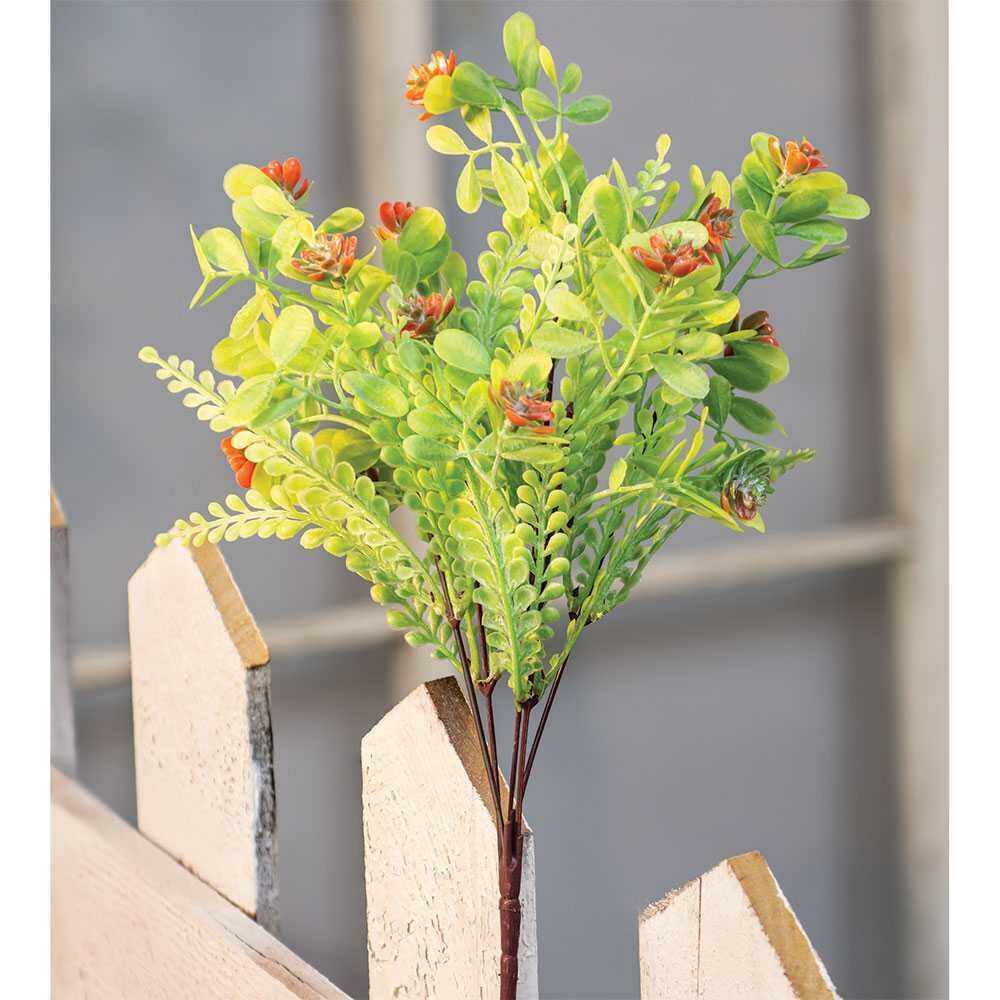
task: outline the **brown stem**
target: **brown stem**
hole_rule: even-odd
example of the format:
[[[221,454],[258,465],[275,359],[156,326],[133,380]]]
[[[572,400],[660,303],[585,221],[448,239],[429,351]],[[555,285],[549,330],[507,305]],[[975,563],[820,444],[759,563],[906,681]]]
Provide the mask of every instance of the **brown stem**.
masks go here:
[[[448,588],[446,575],[438,563],[438,574],[440,579],[445,606],[445,614],[453,633],[461,664],[471,710],[474,717],[483,762],[487,772],[488,781],[497,824],[501,823],[501,801],[498,781],[492,766],[475,688],[472,678],[470,657],[466,648],[460,620],[456,617]]]
[[[521,917],[520,892],[523,858],[523,836],[522,813],[518,792],[519,780],[523,775],[530,706],[516,709],[515,716],[509,788],[508,807],[499,844],[498,871],[501,950],[500,965],[500,1000],[515,1000],[518,976],[518,957]]]
[[[563,661],[548,694],[528,756],[523,777],[522,792],[522,797],[527,786],[541,739],[568,661],[568,656]]]

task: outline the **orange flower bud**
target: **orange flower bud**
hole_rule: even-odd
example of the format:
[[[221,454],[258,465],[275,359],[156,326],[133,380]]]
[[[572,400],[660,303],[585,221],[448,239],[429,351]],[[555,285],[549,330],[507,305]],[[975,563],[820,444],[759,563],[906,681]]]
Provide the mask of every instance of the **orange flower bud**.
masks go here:
[[[437,76],[444,75],[451,76],[454,72],[456,64],[456,57],[453,49],[446,58],[442,51],[438,50],[433,52],[429,61],[419,65],[412,65],[405,82],[405,97],[413,105],[423,107],[426,88],[431,79]],[[420,121],[428,120],[432,115],[425,110],[419,117]]]

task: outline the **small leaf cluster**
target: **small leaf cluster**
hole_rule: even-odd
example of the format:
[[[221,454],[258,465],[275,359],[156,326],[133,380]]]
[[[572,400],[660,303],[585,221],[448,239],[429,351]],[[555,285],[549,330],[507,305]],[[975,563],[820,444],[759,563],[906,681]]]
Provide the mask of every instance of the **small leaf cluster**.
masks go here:
[[[361,210],[344,206],[319,220],[257,167],[239,163],[222,180],[234,224],[191,234],[202,281],[191,304],[202,307],[242,289],[227,332],[211,351],[213,372],[145,347],[139,356],[215,432],[225,432],[255,467],[251,489],[179,521],[157,541],[197,544],[257,536],[292,539],[342,558],[409,641],[460,667],[467,655],[482,684],[505,676],[519,705],[535,699],[551,684],[585,627],[626,601],[655,552],[692,516],[735,530],[764,528],[760,508],[779,477],[813,453],[782,450],[760,439],[784,428],[755,396],[789,375],[789,356],[773,337],[741,323],[741,291],[751,282],[832,259],[846,251],[843,219],[863,218],[869,207],[831,170],[787,173],[773,153],[777,138],[755,133],[737,176],[689,169],[689,198],[669,175],[669,136],[660,135],[653,154],[631,178],[617,160],[592,177],[571,142],[571,129],[601,121],[612,106],[601,96],[577,96],[583,73],[572,61],[561,70],[528,16],[518,12],[503,27],[509,80],[466,61],[430,79],[421,103],[430,116],[452,115],[455,128],[435,120],[426,140],[443,155],[465,157],[455,196],[466,213],[498,205],[500,222],[471,267],[453,247],[443,215],[432,206],[409,207],[400,226],[373,230],[370,249],[358,249],[365,221]],[[419,329],[410,318],[430,302],[449,303]],[[405,509],[415,518],[415,537],[401,526]]]

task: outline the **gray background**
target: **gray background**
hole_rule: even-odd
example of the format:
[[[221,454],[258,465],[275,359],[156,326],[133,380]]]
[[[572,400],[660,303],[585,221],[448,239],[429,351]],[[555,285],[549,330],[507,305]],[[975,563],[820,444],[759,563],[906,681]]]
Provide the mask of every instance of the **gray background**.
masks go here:
[[[547,997],[636,997],[635,916],[644,904],[732,853],[762,849],[845,997],[900,997],[901,989],[897,855],[885,572],[875,568],[731,588],[708,567],[702,592],[635,604],[588,631],[540,755],[528,811],[537,835],[541,993]],[[366,83],[351,49],[346,3],[57,3],[53,9],[53,476],[72,525],[74,637],[78,646],[125,641],[125,583],[163,526],[232,488],[216,439],[160,389],[134,353],[146,342],[204,363],[232,314],[228,301],[190,314],[185,307],[198,280],[187,231],[230,222],[220,176],[231,163],[299,154],[314,182],[317,207],[355,203],[362,188],[353,135],[353,89]],[[751,131],[810,136],[859,193],[873,192],[880,153],[867,45],[870,9],[857,3],[603,3],[527,4],[560,65],[575,59],[584,69],[583,93],[605,93],[616,103],[611,119],[574,135],[592,174],[616,155],[631,173],[649,156],[657,133],[670,131],[675,176],[685,179],[688,162],[736,173]],[[366,982],[358,739],[391,706],[390,647],[275,663],[273,671],[283,939],[345,989],[363,996]],[[886,508],[877,321],[877,222],[856,225],[848,258],[751,288],[746,309],[769,306],[794,372],[768,399],[798,445],[816,446],[820,459],[785,480],[767,508],[769,537],[880,515]],[[256,541],[227,547],[226,556],[252,608],[266,618],[353,601],[365,591],[333,560],[286,543]],[[128,689],[120,687],[78,695],[82,780],[125,816],[134,819]],[[499,27],[515,5],[459,3],[437,7],[437,43],[500,71]],[[450,208],[454,240],[473,260],[496,216],[466,217]],[[767,545],[695,524],[676,544]],[[389,38],[383,56],[405,67],[427,54],[409,51],[406,38]],[[440,162],[450,206],[454,162]]]

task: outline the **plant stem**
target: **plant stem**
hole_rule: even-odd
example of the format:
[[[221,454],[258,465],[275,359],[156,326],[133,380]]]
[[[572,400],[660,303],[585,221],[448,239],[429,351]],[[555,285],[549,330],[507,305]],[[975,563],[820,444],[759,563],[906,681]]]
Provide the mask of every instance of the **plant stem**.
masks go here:
[[[521,795],[522,799],[528,783],[541,739],[569,658],[568,655],[563,661],[560,666],[555,679],[552,684],[544,706],[524,769]]]

